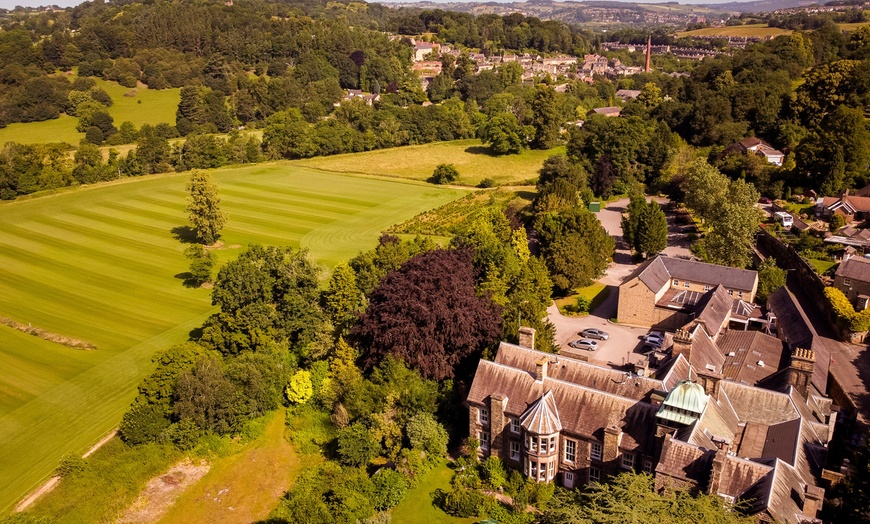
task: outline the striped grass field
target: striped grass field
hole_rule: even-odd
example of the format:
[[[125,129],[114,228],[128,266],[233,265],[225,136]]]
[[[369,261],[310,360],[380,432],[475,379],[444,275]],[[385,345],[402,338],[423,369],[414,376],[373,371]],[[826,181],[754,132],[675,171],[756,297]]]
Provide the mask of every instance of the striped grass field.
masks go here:
[[[213,311],[207,290],[185,288],[176,275],[187,270],[182,244],[172,236],[171,229],[185,224],[185,174],[153,176],[70,190],[52,195],[0,204],[0,316],[96,344],[98,351],[73,350],[0,326],[0,511],[5,511],[50,474],[64,452],[82,452],[115,426],[135,393],[136,384],[151,371],[150,359],[155,351],[186,339]],[[240,247],[252,243],[306,247],[325,271],[337,263],[375,245],[381,230],[460,197],[467,192],[414,182],[327,173],[280,163],[221,169],[213,172],[229,219],[223,237],[225,248],[217,251],[220,264],[239,254]]]
[[[792,30],[770,27],[765,24],[746,24],[748,25],[717,27],[711,27],[677,33],[677,37],[690,37],[694,36],[705,37],[756,37],[763,38],[791,34]]]

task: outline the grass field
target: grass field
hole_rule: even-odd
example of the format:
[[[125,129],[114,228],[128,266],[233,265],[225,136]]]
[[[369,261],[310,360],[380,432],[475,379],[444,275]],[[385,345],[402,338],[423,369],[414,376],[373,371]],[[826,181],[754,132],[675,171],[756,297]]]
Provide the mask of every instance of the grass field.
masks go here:
[[[425,180],[431,176],[436,166],[443,163],[453,163],[460,174],[457,184],[474,186],[486,178],[491,178],[499,185],[514,185],[536,179],[543,162],[550,156],[565,152],[564,146],[545,151],[527,150],[518,155],[492,156],[479,140],[472,139],[428,144],[317,158],[295,161],[299,165],[340,172],[351,172],[407,178],[417,180]]]
[[[417,522],[431,524],[470,524],[478,521],[478,518],[458,518],[450,516],[440,509],[434,506],[432,494],[436,489],[450,490],[450,481],[454,472],[443,462],[422,476],[414,487],[408,491],[403,501],[391,510],[392,522],[399,523],[408,523]]]
[[[304,467],[313,461],[312,456],[298,456],[290,443],[284,438],[285,424],[285,412],[282,408],[273,417],[260,437],[249,444],[241,452],[225,458],[216,460],[207,475],[181,495],[167,515],[158,522],[162,524],[184,524],[192,522],[206,523],[210,522],[247,524],[265,519]]]
[[[49,346],[4,328],[0,329],[0,388],[15,396],[0,403],[0,511],[6,510],[52,472],[60,456],[68,452],[82,452],[117,424],[141,378],[151,371],[150,359],[156,350],[183,340],[212,313],[207,290],[185,288],[175,275],[187,270],[182,244],[172,237],[171,229],[184,224],[185,174],[162,175],[67,191],[55,195],[0,204],[0,315],[41,328],[96,344],[100,350],[88,352]],[[222,263],[239,252],[231,247],[257,243],[306,247],[325,269],[375,244],[382,229],[462,196],[466,192],[416,183],[338,175],[277,163],[214,171],[229,218],[223,239],[229,248],[217,252]]]
[[[180,97],[180,89],[150,90],[143,86],[137,87],[135,96],[125,97],[124,94],[132,90],[116,83],[95,78],[97,86],[103,88],[111,97],[114,103],[109,109],[109,113],[114,119],[116,127],[125,121],[131,121],[138,129],[143,123],[154,124],[165,122],[174,125],[176,112]],[[0,130],[0,144],[12,141],[24,144],[56,142],[66,142],[76,146],[85,135],[76,131],[77,118],[61,114],[61,118],[39,122],[14,123]]]
[[[785,29],[768,27],[766,24],[747,24],[749,25],[718,27],[712,27],[677,33],[677,37],[690,37],[694,36],[705,37],[713,36],[732,37],[774,37],[782,35],[791,34],[793,31]]]
[[[563,315],[578,315],[576,313],[566,310],[566,306],[574,306],[577,302],[577,298],[584,298],[590,301],[589,313],[593,311],[609,296],[609,288],[604,284],[599,282],[595,282],[589,286],[577,289],[569,296],[556,299],[555,303]]]

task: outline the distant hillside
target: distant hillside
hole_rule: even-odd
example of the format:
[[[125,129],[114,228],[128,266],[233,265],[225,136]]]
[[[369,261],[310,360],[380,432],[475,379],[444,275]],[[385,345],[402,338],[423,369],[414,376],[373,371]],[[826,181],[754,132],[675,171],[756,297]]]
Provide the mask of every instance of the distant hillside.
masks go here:
[[[744,2],[733,2],[717,4],[703,4],[707,7],[729,11],[750,12],[768,12],[783,9],[806,6],[819,2],[812,0],[753,0]]]

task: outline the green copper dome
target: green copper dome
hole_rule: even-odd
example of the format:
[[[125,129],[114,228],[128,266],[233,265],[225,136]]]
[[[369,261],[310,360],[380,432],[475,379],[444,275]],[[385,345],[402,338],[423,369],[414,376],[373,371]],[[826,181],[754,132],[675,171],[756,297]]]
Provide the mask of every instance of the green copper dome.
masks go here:
[[[680,382],[669,392],[657,414],[657,417],[682,424],[689,425],[695,422],[703,413],[709,399],[702,386],[690,381],[686,380]]]

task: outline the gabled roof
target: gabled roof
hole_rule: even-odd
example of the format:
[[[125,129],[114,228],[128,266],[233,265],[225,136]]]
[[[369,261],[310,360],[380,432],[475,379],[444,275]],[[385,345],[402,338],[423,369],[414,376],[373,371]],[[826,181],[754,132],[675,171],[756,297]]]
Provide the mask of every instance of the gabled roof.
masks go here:
[[[767,302],[768,308],[777,318],[777,328],[779,332],[779,338],[784,339],[792,350],[796,348],[811,349],[815,354],[815,363],[811,381],[814,387],[821,393],[826,393],[830,361],[830,352],[816,331],[797,299],[786,287],[782,287],[770,295]]]
[[[636,277],[640,279],[651,291],[658,292],[670,279],[685,280],[693,282],[714,285],[721,285],[728,289],[750,292],[754,289],[757,281],[757,272],[753,271],[682,259],[659,256],[643,264],[626,279],[626,282]]]
[[[777,338],[758,331],[749,331],[729,330],[718,341],[718,347],[725,356],[725,360],[722,373],[726,379],[748,385],[756,385],[760,381],[777,372],[787,361],[788,353],[785,349],[782,341]]]
[[[723,285],[717,285],[713,290],[706,295],[699,303],[696,318],[697,321],[701,323],[709,336],[715,339],[724,326],[732,308],[733,300]]]
[[[748,150],[749,148],[764,145],[771,147],[768,143],[756,137],[749,137],[739,141],[739,145]]]
[[[836,276],[855,280],[863,282],[870,282],[870,260],[859,257],[850,257],[850,258],[842,262],[839,266],[836,272]]]
[[[520,416],[520,423],[522,427],[532,434],[539,435],[552,435],[562,430],[562,425],[559,416],[559,414],[552,391],[547,391],[544,395],[528,407],[526,411]]]

